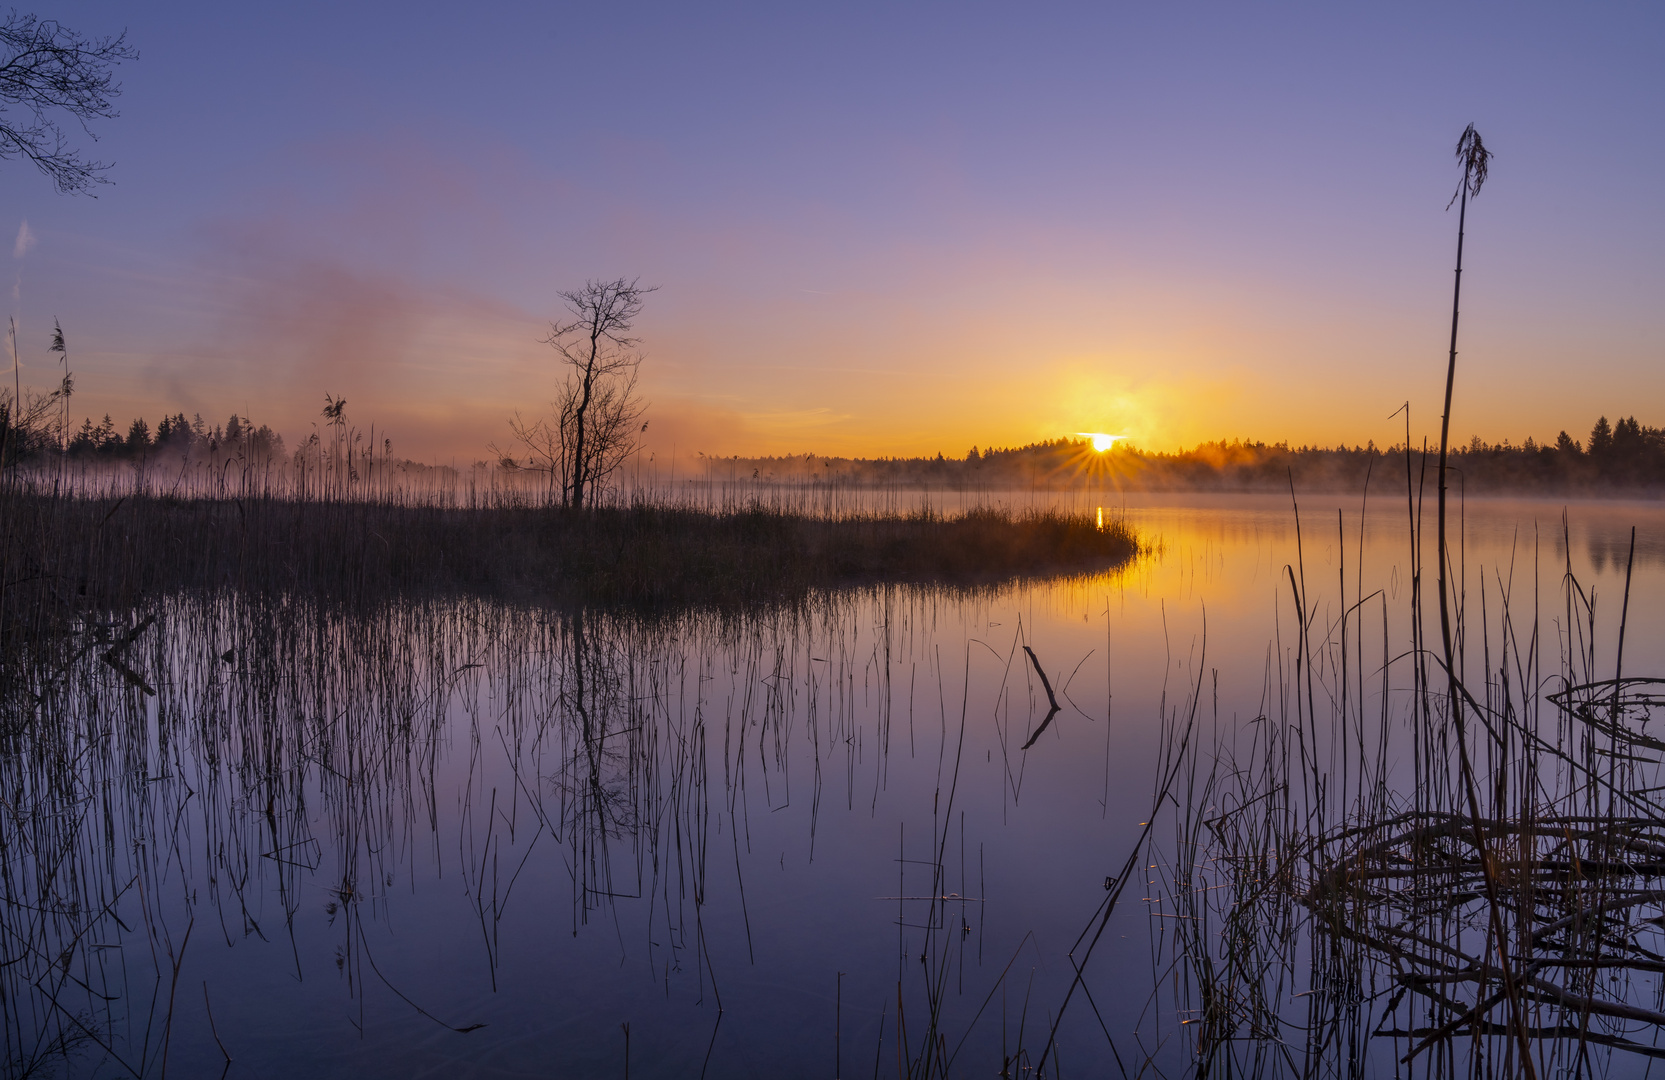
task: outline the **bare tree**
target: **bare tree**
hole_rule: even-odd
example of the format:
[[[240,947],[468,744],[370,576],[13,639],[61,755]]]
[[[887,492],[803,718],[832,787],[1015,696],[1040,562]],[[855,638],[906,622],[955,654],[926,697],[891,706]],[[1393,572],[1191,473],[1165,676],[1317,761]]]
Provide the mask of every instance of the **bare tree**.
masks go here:
[[[127,45],[125,31],[112,37],[88,38],[52,20],[45,20],[13,10],[0,14],[0,159],[24,158],[34,163],[62,193],[84,193],[93,185],[107,182],[108,164],[83,158],[80,151],[70,148],[56,116],[67,113],[91,140],[97,138],[88,125],[92,119],[116,117],[112,99],[121,93],[113,73],[118,62],[137,58],[137,52]],[[8,110],[16,110],[22,117],[8,116]]]
[[[629,334],[649,291],[636,281],[621,278],[610,281],[589,281],[580,290],[560,293],[572,314],[571,320],[551,323],[550,333],[543,341],[554,349],[565,369],[549,416],[528,424],[518,413],[510,422],[511,433],[529,455],[524,466],[511,456],[499,454],[500,462],[507,467],[523,467],[548,474],[551,494],[558,491],[563,505],[577,509],[594,500],[620,466],[638,447],[639,436],[647,425],[638,423],[646,406],[636,392],[641,355],[636,350],[639,340]]]

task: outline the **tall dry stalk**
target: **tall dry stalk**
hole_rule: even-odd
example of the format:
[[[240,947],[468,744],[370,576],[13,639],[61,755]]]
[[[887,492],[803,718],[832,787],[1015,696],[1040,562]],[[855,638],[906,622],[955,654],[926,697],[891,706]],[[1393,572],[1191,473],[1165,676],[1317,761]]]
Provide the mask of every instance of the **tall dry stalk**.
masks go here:
[[[1447,378],[1445,388],[1439,456],[1437,510],[1438,556],[1438,582],[1442,636],[1445,662],[1452,679],[1456,679],[1449,608],[1447,525],[1447,477],[1450,417],[1456,367],[1463,251],[1465,234],[1467,200],[1479,193],[1488,175],[1489,152],[1471,123],[1459,139],[1455,155],[1463,168],[1463,177],[1452,201],[1459,203],[1459,226]]]
[[[1451,202],[1459,203],[1459,228],[1454,286],[1453,313],[1441,431],[1437,503],[1438,585],[1444,663],[1447,675],[1450,716],[1456,721],[1460,771],[1488,899],[1489,920],[1500,967],[1500,976],[1520,1051],[1520,1067],[1524,1076],[1535,1077],[1527,1025],[1508,955],[1508,941],[1499,904],[1496,869],[1484,833],[1473,767],[1468,751],[1463,694],[1455,660],[1450,613],[1449,557],[1447,527],[1447,464],[1449,441],[1449,424],[1456,366],[1462,266],[1467,200],[1478,195],[1488,175],[1489,153],[1472,123],[1460,135],[1455,156],[1463,168],[1463,177]]]

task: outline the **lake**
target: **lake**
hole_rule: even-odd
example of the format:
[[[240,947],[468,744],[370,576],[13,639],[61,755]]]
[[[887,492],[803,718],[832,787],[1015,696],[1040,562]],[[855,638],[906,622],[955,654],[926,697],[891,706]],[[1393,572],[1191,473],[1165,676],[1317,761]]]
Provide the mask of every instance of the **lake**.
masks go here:
[[[82,656],[36,729],[16,738],[2,765],[4,1022],[11,1069],[80,1076],[909,1076],[1183,1074],[1225,1052],[1273,1073],[1309,1060],[1356,1061],[1389,1075],[1411,1037],[1352,1035],[1330,1046],[1255,1028],[1254,1008],[1306,1024],[1314,948],[1299,945],[1274,1002],[1244,1009],[1220,1051],[1196,1032],[1226,1012],[1197,965],[1218,929],[1190,897],[1228,884],[1198,876],[1220,853],[1197,824],[1218,818],[1271,744],[1297,755],[1313,788],[1287,805],[1331,807],[1330,828],[1365,805],[1416,805],[1428,758],[1453,769],[1448,752],[1414,740],[1416,639],[1439,652],[1431,495],[1418,550],[1402,498],[1229,496],[1130,496],[1105,510],[1135,524],[1151,549],[1127,566],[1091,575],[984,588],[866,587],[753,614],[571,615],[497,601],[408,602],[344,613],[324,599],[175,598],[111,627],[112,660]],[[1613,678],[1622,617],[1624,675],[1665,675],[1665,507],[1655,503],[1550,503],[1468,499],[1451,559],[1461,592],[1461,672],[1480,699],[1511,670],[1541,703],[1565,665],[1593,679]],[[1380,1031],[1390,983],[1345,993],[1328,986]],[[1492,1034],[1485,1051],[1446,1050],[1445,1069],[1498,1058],[1509,1038]],[[1482,787],[1515,766],[1475,748]],[[1559,714],[1543,703],[1523,723],[1550,740]],[[1646,1067],[1646,1057],[1606,1045],[1617,1075]],[[1421,628],[1410,615],[1416,550],[1423,562]],[[1642,971],[1628,995],[1650,1001],[1659,977]],[[1623,784],[1646,789],[1651,766],[1639,761]],[[1584,598],[1568,606],[1569,569]]]

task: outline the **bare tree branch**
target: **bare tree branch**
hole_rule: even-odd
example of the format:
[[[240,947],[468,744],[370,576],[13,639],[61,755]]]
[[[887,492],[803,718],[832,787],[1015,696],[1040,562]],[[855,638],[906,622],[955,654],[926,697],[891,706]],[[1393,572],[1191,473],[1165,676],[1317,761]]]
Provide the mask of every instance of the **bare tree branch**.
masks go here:
[[[91,140],[98,140],[88,121],[118,116],[111,101],[121,93],[113,72],[119,61],[137,59],[138,53],[127,44],[125,31],[112,37],[89,38],[54,21],[11,10],[0,16],[0,159],[24,158],[34,163],[62,193],[88,193],[92,185],[109,182],[105,174],[111,165],[84,158],[79,150],[71,148],[55,115],[66,112]]]

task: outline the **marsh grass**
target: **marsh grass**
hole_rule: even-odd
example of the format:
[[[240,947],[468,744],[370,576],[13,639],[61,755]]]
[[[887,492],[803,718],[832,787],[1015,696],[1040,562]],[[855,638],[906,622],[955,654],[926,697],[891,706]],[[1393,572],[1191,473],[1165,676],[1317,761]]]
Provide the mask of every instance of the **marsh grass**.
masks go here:
[[[1595,598],[1566,567],[1549,632],[1535,584],[1524,602],[1514,593],[1514,567],[1485,567],[1475,581],[1458,560],[1451,573],[1474,588],[1452,611],[1454,670],[1448,675],[1428,640],[1419,592],[1412,584],[1405,637],[1390,630],[1389,599],[1341,577],[1339,598],[1321,619],[1303,587],[1304,567],[1289,568],[1283,626],[1294,629],[1269,656],[1262,710],[1249,725],[1217,732],[1212,754],[1199,750],[1171,843],[1150,856],[1164,880],[1161,937],[1176,1023],[1199,1073],[1253,1076],[1344,1075],[1409,1068],[1433,1076],[1557,1075],[1665,1055],[1665,939],[1658,912],[1665,903],[1665,803],[1660,800],[1664,743],[1647,729],[1665,703],[1656,679],[1622,674],[1630,578],[1614,622],[1598,620]],[[1470,770],[1464,768],[1456,710],[1466,712]],[[1601,636],[1616,642],[1609,661],[1595,647]]]
[[[1093,569],[1125,561],[1139,550],[1129,526],[1056,510],[975,509],[953,517],[926,511],[823,518],[752,506],[714,512],[647,503],[574,512],[548,507],[436,507],[378,503],[254,499],[186,500],[140,495],[117,499],[79,499],[34,492],[7,500],[8,601],[26,603],[28,593],[119,605],[166,591],[234,588],[267,593],[306,592],[346,603],[371,602],[395,595],[483,593],[565,605],[620,605],[634,608],[767,603],[848,584],[919,581],[973,584]]]
[[[828,590],[879,583],[923,583],[970,591],[1020,579],[1097,571],[1128,561],[1140,548],[1130,526],[1062,511],[976,508],[952,518],[932,512],[814,516],[755,504],[715,509],[642,502],[577,510],[502,502],[453,506],[366,499],[176,498],[138,490],[124,496],[86,498],[12,476],[0,498],[0,705],[14,715],[35,688],[83,652],[95,650],[120,671],[120,657],[106,655],[118,643],[102,631],[110,616],[178,592],[290,596],[357,611],[402,598],[485,597],[566,610],[602,608],[661,614],[694,607],[741,612],[759,605],[798,604]]]

